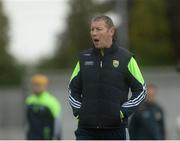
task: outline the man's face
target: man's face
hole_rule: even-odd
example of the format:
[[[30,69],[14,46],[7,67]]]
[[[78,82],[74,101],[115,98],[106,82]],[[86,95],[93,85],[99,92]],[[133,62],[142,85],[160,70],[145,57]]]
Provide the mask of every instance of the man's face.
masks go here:
[[[100,20],[96,21],[92,21],[91,24],[91,30],[90,32],[92,40],[96,48],[106,48],[111,47],[112,43],[113,36],[115,31],[114,27],[108,27],[108,25],[104,22],[106,21]]]
[[[147,90],[147,98],[148,102],[153,103],[155,102],[156,96],[155,98],[156,93],[156,89],[153,87],[148,87]]]

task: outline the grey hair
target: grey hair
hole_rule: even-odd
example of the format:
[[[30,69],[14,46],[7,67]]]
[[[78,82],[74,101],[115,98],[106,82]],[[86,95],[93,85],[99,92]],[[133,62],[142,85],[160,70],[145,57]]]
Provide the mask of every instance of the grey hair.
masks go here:
[[[105,15],[98,15],[100,16],[96,16],[92,18],[91,22],[103,20],[107,25],[109,28],[114,27],[114,24],[111,18]]]

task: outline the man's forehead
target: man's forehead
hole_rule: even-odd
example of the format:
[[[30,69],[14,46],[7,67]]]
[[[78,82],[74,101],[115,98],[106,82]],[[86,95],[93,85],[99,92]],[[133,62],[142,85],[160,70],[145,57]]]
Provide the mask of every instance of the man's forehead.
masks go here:
[[[91,26],[107,26],[107,25],[104,20],[93,20],[95,21],[91,21]]]

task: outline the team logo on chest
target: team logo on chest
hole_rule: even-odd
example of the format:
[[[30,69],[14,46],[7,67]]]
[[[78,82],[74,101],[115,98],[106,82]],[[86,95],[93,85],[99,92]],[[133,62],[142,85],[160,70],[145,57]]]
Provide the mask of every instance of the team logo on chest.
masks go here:
[[[113,65],[116,69],[119,65],[119,60],[113,60]]]

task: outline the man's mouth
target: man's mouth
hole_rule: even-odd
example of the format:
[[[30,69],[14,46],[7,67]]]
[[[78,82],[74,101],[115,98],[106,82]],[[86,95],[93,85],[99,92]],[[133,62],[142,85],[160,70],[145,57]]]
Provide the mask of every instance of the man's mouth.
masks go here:
[[[98,43],[99,41],[99,39],[93,39],[94,41],[94,43]]]

